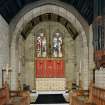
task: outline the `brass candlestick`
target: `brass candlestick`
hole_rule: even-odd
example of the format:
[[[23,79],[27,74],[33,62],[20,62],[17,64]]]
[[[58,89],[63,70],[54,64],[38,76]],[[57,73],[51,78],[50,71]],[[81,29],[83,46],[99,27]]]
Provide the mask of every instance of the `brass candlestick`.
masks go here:
[[[9,66],[8,64],[5,69],[4,67],[2,70],[2,86],[3,86],[5,82],[11,85],[11,72],[12,70]]]
[[[21,83],[20,76],[21,78],[21,73],[18,73],[17,85],[18,90],[21,90]]]

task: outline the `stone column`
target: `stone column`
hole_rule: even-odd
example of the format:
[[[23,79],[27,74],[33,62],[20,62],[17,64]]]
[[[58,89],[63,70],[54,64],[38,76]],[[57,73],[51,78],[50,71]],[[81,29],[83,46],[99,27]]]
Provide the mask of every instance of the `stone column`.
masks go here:
[[[4,65],[9,64],[9,25],[8,24],[0,14],[0,87],[2,87],[2,72],[3,66],[6,66]]]

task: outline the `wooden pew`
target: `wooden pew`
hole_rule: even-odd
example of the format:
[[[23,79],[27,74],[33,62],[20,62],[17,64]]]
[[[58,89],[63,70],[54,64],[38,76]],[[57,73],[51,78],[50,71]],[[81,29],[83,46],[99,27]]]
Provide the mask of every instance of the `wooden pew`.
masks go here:
[[[16,104],[15,103],[18,101],[19,105],[30,105],[30,93],[27,91],[13,91],[9,92],[11,93],[10,97],[11,96],[12,103]]]
[[[91,85],[91,87],[89,89],[89,99],[88,100],[84,100],[79,97],[81,97],[85,95],[81,95],[81,96],[77,94],[74,94],[74,96],[72,96],[72,101],[71,105],[105,105],[105,89],[104,89],[97,87],[93,86],[95,85]]]
[[[104,89],[97,87],[93,86],[92,88],[91,95],[91,103],[95,104],[96,105],[105,105],[105,89]]]
[[[92,104],[83,100],[79,99],[79,97],[72,96],[74,97],[72,97],[72,101],[71,105],[92,105]]]
[[[0,105],[4,105],[8,103],[9,101],[9,90],[7,85],[5,84],[3,88],[0,89]]]
[[[6,83],[3,88],[0,89],[0,105],[30,105],[30,96],[28,91],[9,91],[8,85]]]
[[[87,91],[79,90],[77,91],[75,91],[72,95],[70,100],[71,104],[69,105],[90,105],[90,103],[87,103],[89,102],[85,99],[88,97],[88,94],[84,94],[88,92]]]

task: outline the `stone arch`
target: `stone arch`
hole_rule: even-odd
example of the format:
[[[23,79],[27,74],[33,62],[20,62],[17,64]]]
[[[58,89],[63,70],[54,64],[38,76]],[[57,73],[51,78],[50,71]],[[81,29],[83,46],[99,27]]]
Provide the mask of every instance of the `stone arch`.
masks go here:
[[[79,35],[81,35],[83,39],[83,48],[84,56],[83,54],[84,58],[84,65],[87,65],[84,68],[84,73],[87,73],[88,76],[88,33],[89,27],[87,23],[75,9],[71,6],[66,4],[59,1],[55,2],[52,0],[53,1],[43,0],[45,1],[41,1],[30,4],[21,10],[21,12],[14,18],[10,24],[11,40],[11,60],[10,58],[11,65],[14,71],[14,74],[13,74],[16,78],[16,69],[17,71],[16,64],[16,40],[22,30],[22,27],[35,17],[36,17],[42,14],[49,13],[53,13],[63,17],[69,21],[71,22],[71,23],[76,29],[79,33]],[[83,87],[84,89],[88,89],[88,81],[88,77],[84,77],[84,81],[86,81],[87,81],[87,85],[86,87],[85,82],[82,84],[84,84]],[[15,83],[16,83],[16,79],[15,78],[12,82],[12,85],[16,86]]]

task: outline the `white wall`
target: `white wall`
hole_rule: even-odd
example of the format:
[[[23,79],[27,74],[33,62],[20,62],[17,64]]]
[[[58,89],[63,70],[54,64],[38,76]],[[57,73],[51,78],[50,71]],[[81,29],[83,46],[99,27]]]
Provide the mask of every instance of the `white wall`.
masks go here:
[[[9,64],[9,27],[8,23],[4,20],[2,16],[0,14],[0,88],[2,85],[2,70],[3,66],[5,66],[8,62]]]

